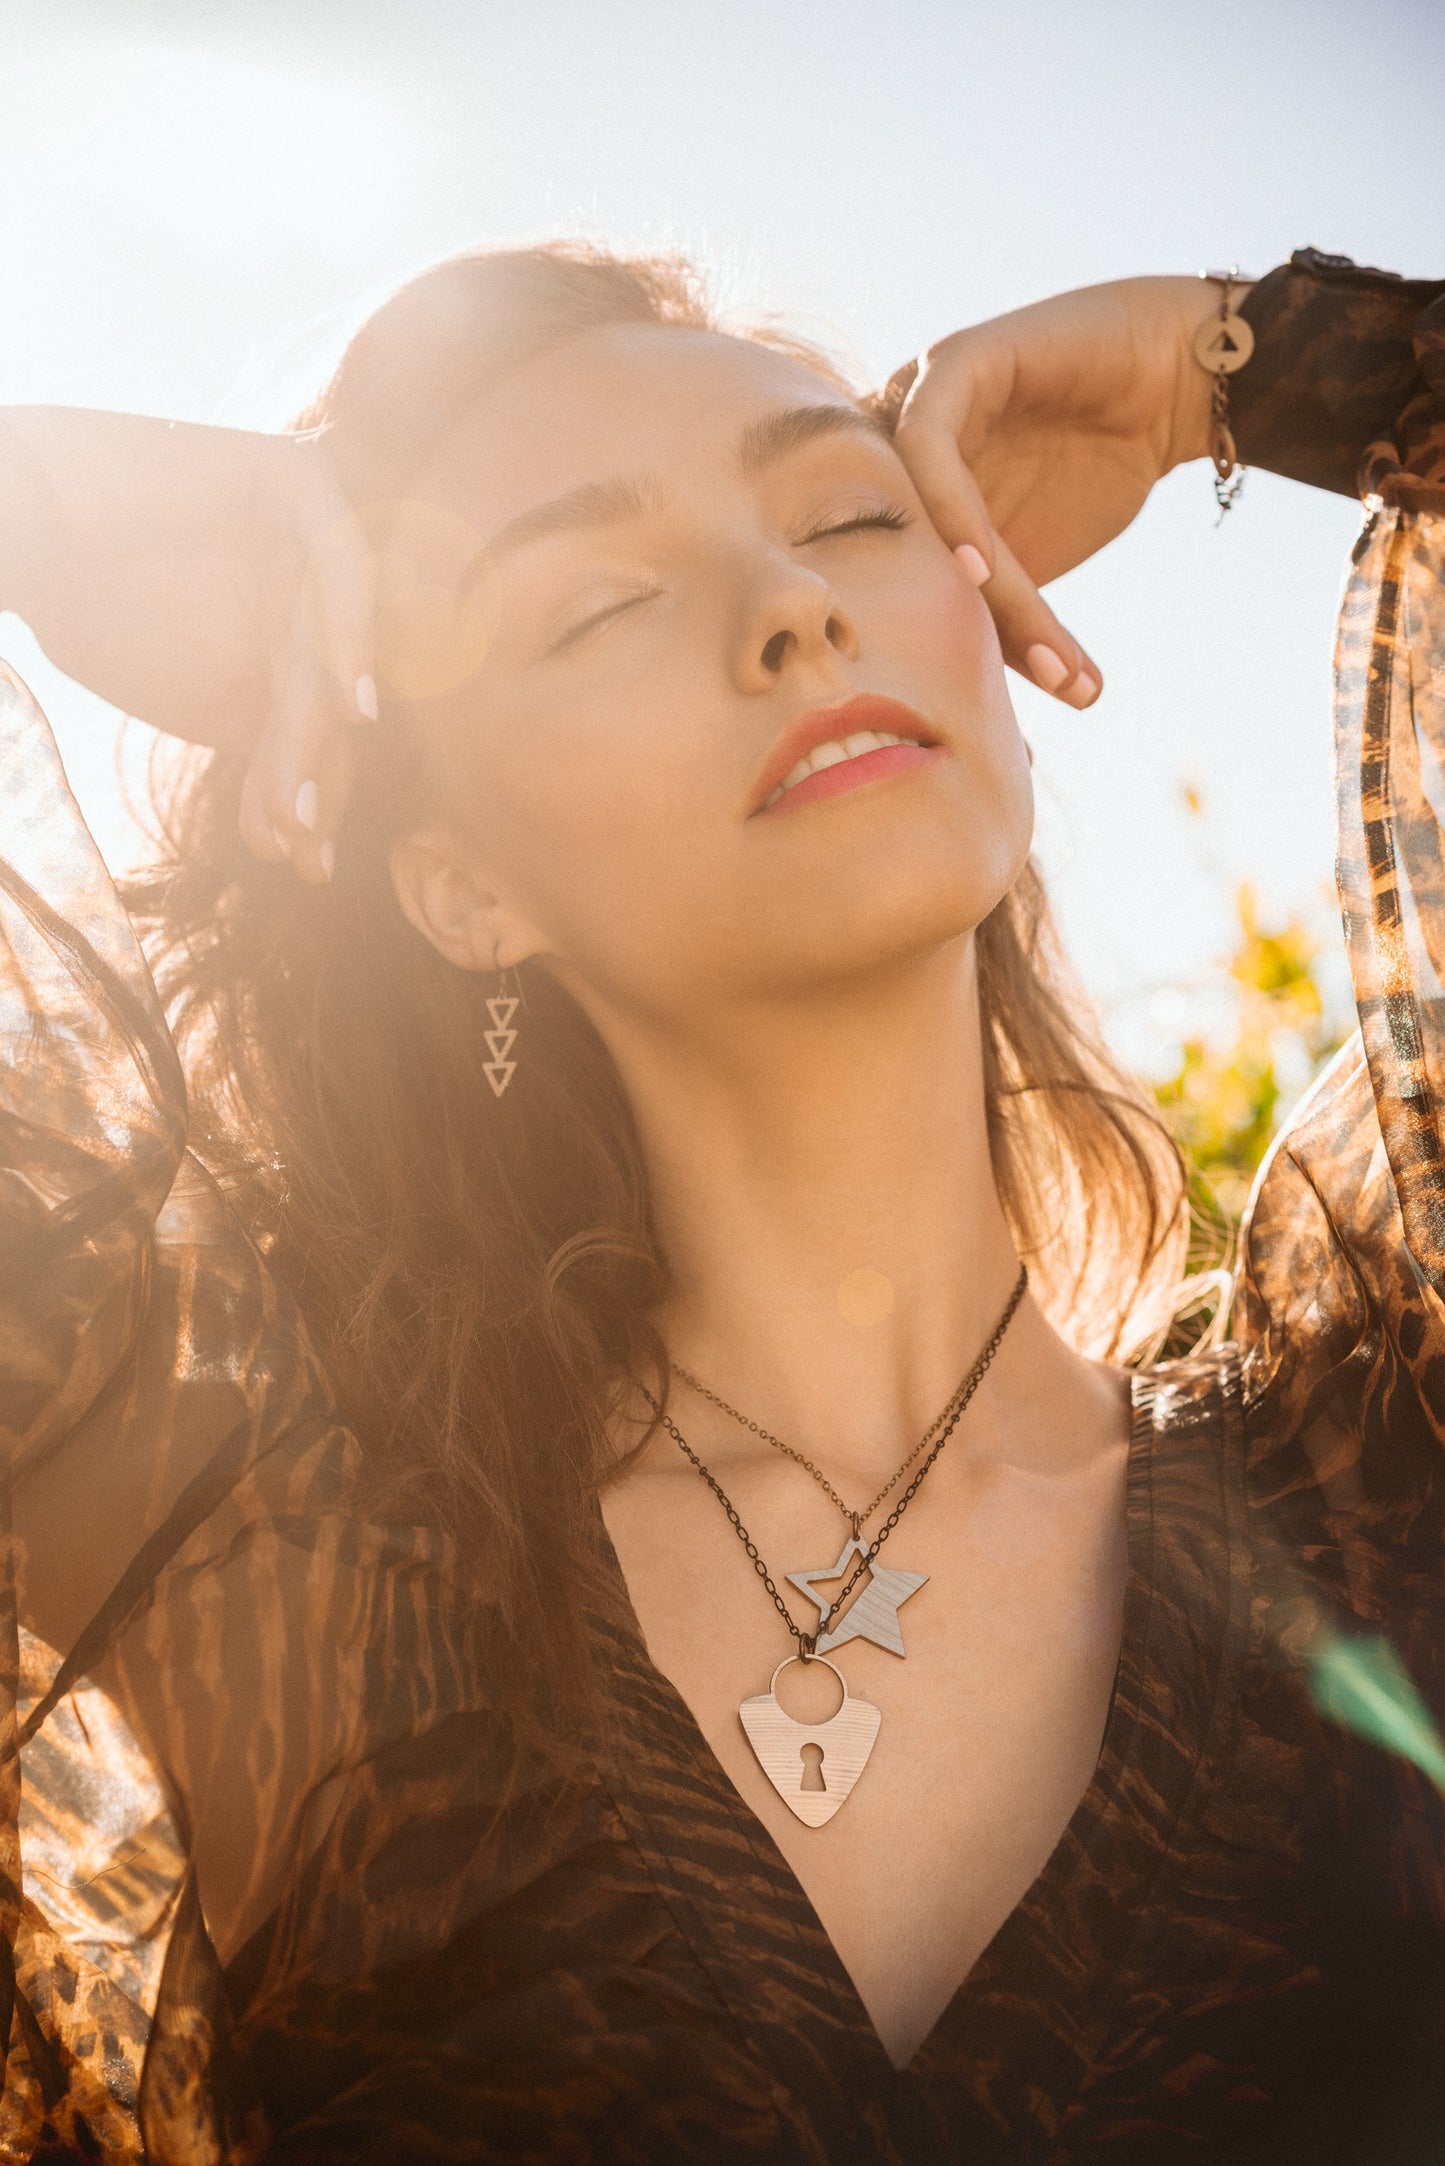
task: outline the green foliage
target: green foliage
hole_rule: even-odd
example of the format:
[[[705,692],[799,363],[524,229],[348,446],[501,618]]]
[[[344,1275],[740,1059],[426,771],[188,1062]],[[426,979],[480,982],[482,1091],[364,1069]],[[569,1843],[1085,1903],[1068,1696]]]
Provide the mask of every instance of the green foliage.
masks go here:
[[[1176,1068],[1154,1084],[1158,1101],[1191,1167],[1191,1198],[1199,1233],[1197,1261],[1214,1260],[1236,1231],[1255,1173],[1279,1123],[1299,1093],[1341,1045],[1346,1033],[1327,1011],[1316,970],[1318,947],[1298,917],[1274,927],[1262,923],[1253,886],[1241,881],[1234,894],[1237,938],[1227,966],[1233,992],[1232,1027],[1227,1037],[1191,1036],[1184,1041]]]

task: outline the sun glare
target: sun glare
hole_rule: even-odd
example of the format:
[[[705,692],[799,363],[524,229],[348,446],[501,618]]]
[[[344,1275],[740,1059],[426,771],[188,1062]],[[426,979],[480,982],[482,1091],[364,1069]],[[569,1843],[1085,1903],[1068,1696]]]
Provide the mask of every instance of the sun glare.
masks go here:
[[[365,245],[394,197],[400,149],[398,119],[362,87],[235,57],[162,46],[118,44],[73,48],[14,69],[7,92],[8,163],[23,158],[27,210],[37,210],[53,192],[64,198],[80,187],[102,200],[108,222],[145,222],[192,239],[202,248],[271,252],[280,239],[327,248]]]
[[[0,284],[6,295],[6,332],[0,347],[0,402],[62,401],[274,426],[325,373],[309,346],[335,332],[328,315],[383,278],[388,257],[407,268],[406,219],[420,196],[425,150],[402,96],[385,87],[175,43],[117,37],[76,39],[7,60],[0,160]],[[131,863],[140,848],[113,772],[114,734],[105,705],[50,669],[28,634],[7,620],[4,650],[30,680],[57,725],[73,783],[113,864]],[[308,348],[294,396],[284,386],[298,357],[276,349],[275,324]],[[145,745],[126,762],[132,791],[139,780]]]

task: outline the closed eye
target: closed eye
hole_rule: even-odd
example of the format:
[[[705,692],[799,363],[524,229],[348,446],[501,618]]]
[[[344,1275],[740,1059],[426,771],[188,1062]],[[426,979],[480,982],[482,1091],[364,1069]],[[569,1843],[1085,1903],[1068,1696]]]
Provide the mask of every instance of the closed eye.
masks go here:
[[[564,651],[588,634],[601,628],[627,611],[652,598],[652,591],[647,591],[624,597],[599,609],[569,628],[550,644],[547,651],[552,654]]]
[[[799,546],[841,534],[869,530],[900,531],[912,524],[909,513],[897,507],[881,507],[870,511],[853,515],[845,520],[817,527],[799,537]]]

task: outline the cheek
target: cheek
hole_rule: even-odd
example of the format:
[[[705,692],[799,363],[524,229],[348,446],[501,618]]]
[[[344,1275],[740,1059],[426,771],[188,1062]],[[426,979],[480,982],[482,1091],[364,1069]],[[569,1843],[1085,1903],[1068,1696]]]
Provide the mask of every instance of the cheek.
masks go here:
[[[475,810],[470,823],[479,851],[529,916],[565,952],[580,955],[656,940],[700,878],[699,838],[709,825],[699,797],[698,766],[680,757],[680,694],[651,682],[610,686],[606,694],[495,707],[470,731],[468,747],[454,768],[455,786]]]
[[[927,573],[899,585],[888,614],[888,646],[913,676],[930,710],[950,729],[960,758],[1003,813],[1010,802],[1031,825],[1032,795],[1027,755],[1008,693],[1006,673],[996,627],[981,594],[948,557],[940,564],[931,559]]]
[[[927,570],[900,583],[890,600],[890,646],[973,705],[981,692],[1003,687],[1003,664],[994,622],[979,590],[965,578],[951,557],[938,558],[930,551]]]
[[[957,756],[969,779],[977,868],[1002,894],[1022,870],[1033,838],[1034,804],[1030,761],[1011,702],[997,630],[983,597],[949,560],[939,576],[921,581],[900,602],[900,625],[921,670],[940,688],[940,714],[947,713],[956,727]]]

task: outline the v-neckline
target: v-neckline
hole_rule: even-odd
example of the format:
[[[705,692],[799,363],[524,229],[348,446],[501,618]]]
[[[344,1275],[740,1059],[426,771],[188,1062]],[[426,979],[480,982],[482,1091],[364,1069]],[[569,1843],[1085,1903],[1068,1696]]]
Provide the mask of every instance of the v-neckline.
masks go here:
[[[827,2038],[819,2049],[833,2076],[882,2095],[898,2107],[954,2061],[958,2046],[987,2050],[981,2031],[1019,2025],[1020,1982],[1043,1970],[1056,2000],[1066,1981],[1050,1926],[1100,1929],[1102,1908],[1132,1948],[1151,1926],[1143,1889],[1157,1880],[1159,1864],[1232,1699],[1247,1626],[1238,1368],[1228,1353],[1135,1374],[1125,1496],[1127,1571],[1120,1651],[1099,1754],[1092,1776],[1044,1866],[956,1987],[909,2063],[896,2067],[808,1893],[766,1825],[734,1785],[679,1690],[653,1663],[599,1510],[601,1556],[620,1596],[613,1645],[614,1699],[627,1731],[627,1752],[613,1755],[605,1777],[620,1812],[732,2015],[766,2051],[767,2012],[759,2023],[759,1980],[716,1883],[732,1869],[768,1904],[772,1932],[812,1974],[804,2000]],[[1088,2058],[1088,2038],[1102,2037],[1112,2011],[1078,1948],[1075,2020],[1048,2029],[1069,2064]],[[1032,2050],[1027,2065],[997,2072],[1004,2087],[1047,2091],[1050,2077]],[[720,1852],[720,1868],[699,1867],[692,1848]]]

